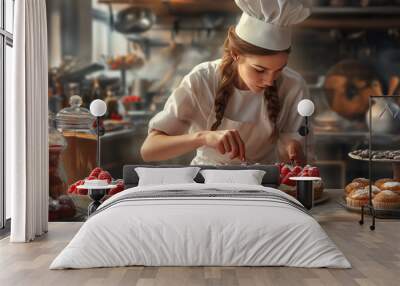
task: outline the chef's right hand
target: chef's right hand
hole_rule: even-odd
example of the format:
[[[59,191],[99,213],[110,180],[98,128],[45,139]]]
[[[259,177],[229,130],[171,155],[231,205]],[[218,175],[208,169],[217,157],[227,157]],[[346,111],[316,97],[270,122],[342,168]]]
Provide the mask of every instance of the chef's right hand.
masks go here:
[[[230,130],[225,130],[207,131],[204,136],[204,145],[213,148],[217,150],[222,154],[231,153],[230,158],[231,160],[237,157],[244,162],[246,160],[245,151],[245,146],[243,140],[242,140],[238,131],[234,129]]]

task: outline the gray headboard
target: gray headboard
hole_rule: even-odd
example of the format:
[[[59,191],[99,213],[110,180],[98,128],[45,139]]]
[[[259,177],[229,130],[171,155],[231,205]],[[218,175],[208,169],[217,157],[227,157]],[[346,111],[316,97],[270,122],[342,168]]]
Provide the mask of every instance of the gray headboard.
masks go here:
[[[250,165],[246,166],[232,165],[217,166],[201,165],[189,165],[192,166],[196,166],[202,169],[222,169],[227,170],[254,169],[267,171],[263,178],[262,183],[263,186],[273,187],[277,187],[279,184],[279,170],[277,166],[273,165]],[[165,168],[184,167],[188,165],[125,165],[123,168],[123,177],[126,189],[129,188],[134,187],[138,185],[139,178],[135,170],[136,167],[161,168]],[[195,177],[195,181],[199,183],[204,183],[204,179],[200,173]]]

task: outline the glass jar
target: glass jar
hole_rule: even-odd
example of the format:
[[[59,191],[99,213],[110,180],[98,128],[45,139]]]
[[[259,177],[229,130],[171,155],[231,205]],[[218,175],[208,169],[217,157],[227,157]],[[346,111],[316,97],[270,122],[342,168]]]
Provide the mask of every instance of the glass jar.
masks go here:
[[[62,156],[67,147],[67,142],[60,132],[55,127],[54,114],[50,112],[48,116],[49,120],[49,196],[50,194],[49,203],[49,221],[72,220],[76,213],[76,209],[72,200],[66,195],[68,186],[67,181],[67,177],[63,165]]]
[[[68,186],[79,180],[83,179],[88,176],[91,170],[96,167],[96,135],[93,126],[95,119],[87,108],[82,107],[82,100],[80,96],[76,95],[70,97],[70,107],[64,108],[57,114],[56,119],[57,128],[61,133],[67,143],[67,147],[62,155],[62,159],[66,172]]]
[[[67,189],[67,180],[65,172],[61,160],[61,156],[62,152],[66,149],[67,143],[61,133],[55,128],[54,115],[53,113],[49,112],[48,118],[49,122],[49,189],[50,195],[53,199],[57,199],[61,195],[66,193]]]

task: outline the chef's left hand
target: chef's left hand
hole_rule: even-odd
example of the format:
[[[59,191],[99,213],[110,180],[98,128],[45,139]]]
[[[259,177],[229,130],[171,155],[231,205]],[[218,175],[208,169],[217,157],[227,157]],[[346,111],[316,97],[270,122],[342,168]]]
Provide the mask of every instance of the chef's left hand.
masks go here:
[[[293,161],[297,164],[295,165],[301,165],[302,167],[305,163],[305,158],[302,146],[297,140],[290,140],[287,145],[286,150],[289,160]]]

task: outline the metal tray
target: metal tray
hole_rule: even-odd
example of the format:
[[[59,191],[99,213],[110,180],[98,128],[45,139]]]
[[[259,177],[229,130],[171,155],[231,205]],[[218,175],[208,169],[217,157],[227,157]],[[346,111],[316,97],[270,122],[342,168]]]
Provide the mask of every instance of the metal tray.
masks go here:
[[[400,160],[388,159],[372,159],[370,160],[374,162],[391,163],[400,163]],[[369,162],[369,158],[363,158],[360,156],[355,155],[350,152],[349,151],[348,156],[351,158],[357,160]]]
[[[396,209],[379,209],[375,208],[376,216],[378,218],[391,218],[396,219],[400,218],[400,208]],[[346,202],[344,197],[341,198],[336,201],[341,205],[341,206],[350,211],[353,212],[361,213],[361,208],[352,207],[348,206]],[[368,209],[364,209],[364,213],[369,213],[369,211]]]

